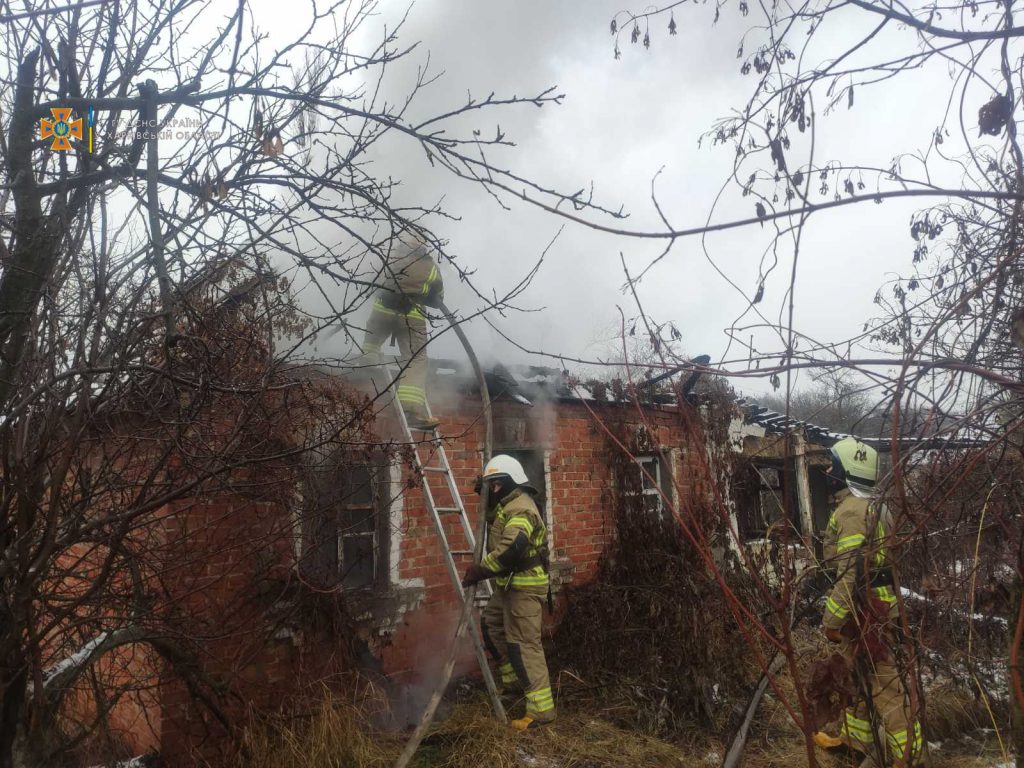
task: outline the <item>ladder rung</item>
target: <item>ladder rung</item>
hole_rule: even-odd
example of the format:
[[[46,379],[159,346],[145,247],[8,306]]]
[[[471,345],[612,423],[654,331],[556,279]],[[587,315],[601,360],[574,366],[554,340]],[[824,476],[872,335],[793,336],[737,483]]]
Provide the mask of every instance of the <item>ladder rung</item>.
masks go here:
[[[442,514],[461,513],[461,509],[458,507],[436,507],[435,510],[437,513]]]
[[[476,553],[472,550],[450,550],[451,555],[473,555]]]
[[[424,466],[421,471],[428,472],[446,473],[447,469],[443,467],[435,466]]]

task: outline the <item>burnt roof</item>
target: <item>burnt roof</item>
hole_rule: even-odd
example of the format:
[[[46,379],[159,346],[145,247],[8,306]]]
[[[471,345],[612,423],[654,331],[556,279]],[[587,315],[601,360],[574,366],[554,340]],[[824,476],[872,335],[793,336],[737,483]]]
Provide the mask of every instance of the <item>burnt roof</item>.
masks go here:
[[[615,402],[596,396],[583,381],[575,387],[570,386],[571,372],[550,366],[528,365],[506,365],[497,363],[485,368],[484,373],[490,395],[493,400],[506,399],[528,405],[545,401],[592,401]],[[736,404],[746,424],[762,426],[768,434],[781,435],[801,431],[809,443],[828,447],[851,435],[882,452],[890,451],[892,446],[890,437],[867,437],[838,431],[784,414],[745,398],[737,398]],[[477,392],[477,379],[466,361],[432,357],[429,361],[429,374],[438,384],[442,382],[466,392]],[[906,450],[949,450],[981,447],[988,444],[987,438],[932,436],[900,438],[901,447]],[[645,405],[676,405],[677,399],[675,391],[659,392],[645,391],[645,381],[637,384]],[[689,364],[657,377],[662,380],[682,372],[691,371],[684,396],[687,403],[696,404],[697,398],[688,392],[697,379]],[[707,365],[703,355],[691,362],[699,366]]]
[[[770,434],[784,434],[802,430],[808,442],[826,447],[830,447],[841,439],[852,436],[881,452],[889,452],[892,448],[892,437],[866,437],[838,431],[791,417],[760,405],[754,401],[739,399],[737,403],[743,413],[745,423],[761,426]],[[976,448],[990,444],[990,440],[982,438],[958,437],[933,435],[920,437],[908,436],[899,438],[898,443],[903,450],[944,450]]]

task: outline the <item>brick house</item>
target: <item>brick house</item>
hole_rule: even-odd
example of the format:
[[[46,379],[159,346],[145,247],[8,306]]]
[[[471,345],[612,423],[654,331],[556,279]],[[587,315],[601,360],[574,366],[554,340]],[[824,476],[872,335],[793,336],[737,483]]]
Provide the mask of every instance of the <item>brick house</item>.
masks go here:
[[[300,476],[267,468],[226,487],[177,501],[160,510],[151,529],[165,560],[158,568],[185,636],[202,638],[202,673],[216,682],[217,698],[197,696],[196,689],[143,648],[112,653],[112,677],[132,676],[146,693],[121,700],[106,716],[107,727],[117,732],[124,756],[155,752],[170,766],[218,763],[235,751],[226,722],[244,723],[246,715],[270,713],[297,700],[310,707],[309,691],[349,685],[353,668],[385,677],[398,718],[416,718],[453,635],[459,605],[434,526],[387,395],[377,397],[372,381],[347,373],[340,385],[374,412],[367,439],[325,450]],[[489,372],[495,453],[509,453],[521,461],[535,486],[549,529],[556,622],[565,586],[583,584],[594,575],[614,531],[609,498],[625,455],[616,441],[627,443],[636,460],[635,492],[652,515],[661,515],[667,503],[684,514],[693,504],[708,501],[708,451],[698,397],[649,396],[643,406],[592,387],[574,386],[553,368],[526,367]],[[723,403],[733,424],[730,449],[748,456],[741,475],[733,476],[732,520],[741,541],[759,540],[766,524],[788,513],[798,533],[807,534],[798,475],[808,471],[815,531],[822,526],[823,445],[810,447],[803,471],[795,458],[801,449],[786,425]],[[477,500],[472,488],[484,461],[482,402],[467,365],[433,360],[427,390],[462,499],[475,523]],[[467,549],[456,518],[442,517],[451,549]],[[467,640],[458,671],[471,674],[477,664]],[[303,370],[316,388],[339,379],[322,371]],[[470,562],[460,555],[459,572]],[[210,707],[223,701],[219,715]]]
[[[367,378],[302,367],[289,373],[308,394],[299,407],[271,397],[256,428],[241,440],[243,452],[255,444],[264,454],[286,456],[328,421],[331,410],[368,414],[361,425],[316,453],[316,460],[261,462],[158,508],[128,541],[148,562],[136,586],[124,585],[125,603],[137,603],[139,587],[158,624],[159,638],[116,647],[98,662],[94,688],[121,686],[128,693],[98,707],[89,688],[74,691],[71,714],[84,721],[103,709],[103,744],[83,754],[88,763],[155,752],[171,767],[220,762],[238,750],[229,735],[250,716],[312,706],[323,687],[350,688],[353,668],[386,679],[394,708],[414,718],[451,641],[459,604],[420,485],[409,463],[407,439],[398,430],[395,409]],[[709,449],[703,422],[742,421],[730,395],[703,409],[692,395],[645,394],[642,406],[603,386],[577,387],[552,368],[527,367],[489,372],[495,451],[519,458],[535,486],[548,526],[557,617],[565,587],[586,583],[595,573],[614,531],[611,497],[628,486],[653,516],[669,505],[684,514],[709,501],[731,512],[731,500],[711,499]],[[433,360],[427,389],[460,494],[473,519],[477,504],[472,488],[484,461],[482,403],[466,364]],[[129,476],[150,474],[147,459],[162,435],[135,415],[97,436],[98,452],[113,452]],[[216,306],[227,306],[228,332],[209,335],[224,351],[220,358],[244,371],[247,355],[258,362],[251,370],[261,376],[269,350],[238,343],[252,336],[247,318],[234,312],[243,291],[233,291]],[[201,441],[234,434],[232,395],[226,388],[190,428]],[[51,637],[50,670],[109,632],[106,621]],[[733,519],[744,538],[756,536],[767,518],[764,488],[754,493],[760,506],[744,531],[745,516]],[[455,519],[445,517],[445,531],[453,549],[467,549]],[[467,641],[461,672],[471,672],[476,664]],[[741,434],[732,448],[748,448]],[[696,378],[680,387],[687,394]],[[68,552],[72,563],[84,554]],[[624,443],[637,460],[626,458]]]
[[[396,708],[417,717],[421,696],[441,664],[454,629],[459,604],[419,484],[399,446],[393,406],[381,402],[373,428],[381,444],[327,453],[299,488],[291,487],[253,496],[221,494],[178,502],[164,515],[165,527],[179,535],[190,555],[170,579],[197,634],[208,637],[205,667],[236,700],[225,708],[237,718],[241,700],[251,712],[271,711],[313,683],[340,679],[353,664],[383,672],[391,682]],[[665,502],[686,507],[686,497],[699,491],[697,463],[706,452],[689,444],[684,423],[697,412],[691,402],[636,405],[598,401],[582,389],[570,389],[559,371],[530,368],[491,377],[495,450],[519,458],[540,492],[538,500],[548,521],[555,600],[566,585],[583,583],[593,575],[612,532],[608,515],[608,490],[613,481],[608,455],[614,449],[600,423],[606,419],[645,448],[636,457],[652,479],[637,483],[652,514],[660,514]],[[201,758],[216,762],[232,750],[223,726],[180,680],[163,677],[157,710],[123,725],[126,752],[155,747],[168,765],[191,765]],[[472,378],[460,365],[434,361],[427,390],[461,494],[474,520],[477,499],[472,489],[483,462],[482,405]],[[323,604],[340,599],[351,622],[341,629],[323,621]],[[285,611],[269,639],[243,629],[267,618],[258,612]],[[455,520],[443,518],[452,549],[466,547]],[[467,641],[461,671],[470,673],[476,664]],[[351,379],[348,384],[372,396],[369,382]],[[313,600],[318,609],[295,611],[295,605]],[[357,650],[342,633],[358,635]]]

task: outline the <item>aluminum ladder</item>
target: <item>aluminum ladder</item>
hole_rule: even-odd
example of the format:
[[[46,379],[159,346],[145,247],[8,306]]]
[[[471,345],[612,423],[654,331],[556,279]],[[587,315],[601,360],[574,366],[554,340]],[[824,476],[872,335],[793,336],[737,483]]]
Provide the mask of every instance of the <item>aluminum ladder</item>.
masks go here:
[[[460,603],[464,604],[466,595],[461,583],[461,575],[456,556],[465,558],[462,563],[467,566],[475,554],[476,535],[457,486],[444,446],[444,438],[437,429],[425,430],[412,427],[396,395],[393,400],[401,428],[412,450],[414,467],[420,477],[425,505],[435,528],[448,572]],[[477,623],[472,621],[469,632],[485,685],[492,699],[492,704],[499,719],[504,719],[505,715],[487,659]],[[443,519],[458,517],[459,526],[466,543],[466,549],[452,549]],[[479,583],[476,593],[478,606],[485,604],[493,593],[493,586],[490,579]],[[385,367],[392,386],[396,386],[401,372],[395,365]],[[438,505],[438,497],[445,493],[450,497],[450,506]],[[442,482],[432,487],[431,478],[439,476]],[[425,405],[427,418],[433,417],[428,401]],[[426,457],[421,455],[421,451],[427,451]]]

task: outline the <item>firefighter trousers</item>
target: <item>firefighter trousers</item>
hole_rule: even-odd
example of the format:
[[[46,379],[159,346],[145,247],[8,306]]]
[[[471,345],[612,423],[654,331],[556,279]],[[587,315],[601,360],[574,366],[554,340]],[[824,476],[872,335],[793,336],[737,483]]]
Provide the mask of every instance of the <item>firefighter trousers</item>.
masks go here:
[[[885,765],[909,766],[921,764],[923,747],[920,723],[912,714],[910,701],[898,667],[891,659],[873,659],[869,657],[852,659],[857,697],[853,705],[845,710],[841,734],[844,741],[852,747],[868,755],[877,755],[876,742],[872,721],[884,727],[884,740],[878,740],[885,751]]]
[[[485,644],[497,664],[502,684],[506,687],[519,683],[525,693],[527,715],[538,721],[548,722],[555,719],[554,701],[541,639],[541,630],[544,596],[516,589],[502,589],[498,585],[480,616]]]
[[[382,306],[379,302],[374,305],[368,320],[363,350],[371,364],[379,364],[381,349],[393,335],[397,339],[400,355],[400,361],[403,371],[398,382],[398,398],[405,411],[419,418],[426,417],[426,399],[425,386],[427,371],[427,359],[424,347],[427,341],[426,319],[416,310],[407,314],[393,311]]]

